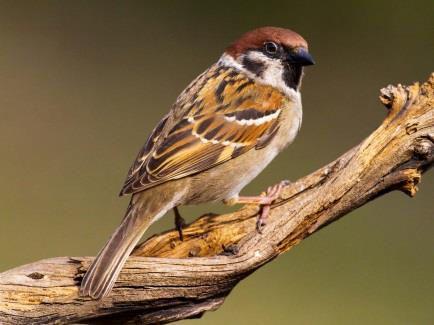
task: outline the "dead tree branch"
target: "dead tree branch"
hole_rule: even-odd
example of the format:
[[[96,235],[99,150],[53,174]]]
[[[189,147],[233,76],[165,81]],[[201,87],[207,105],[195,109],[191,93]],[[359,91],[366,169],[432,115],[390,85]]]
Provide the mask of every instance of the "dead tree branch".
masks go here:
[[[82,277],[90,262],[91,257],[63,257],[47,259],[0,273],[0,324],[95,323],[163,323],[193,317],[200,317],[205,311],[217,309],[236,284],[255,270],[285,252],[316,231],[369,201],[392,190],[399,190],[414,197],[422,174],[434,163],[434,72],[426,83],[409,86],[389,86],[381,90],[380,100],[388,109],[388,115],[379,128],[361,143],[328,165],[288,186],[284,191],[282,199],[273,206],[269,222],[261,235],[255,231],[256,206],[246,206],[234,213],[216,216],[203,216],[186,228],[184,242],[179,241],[176,231],[171,231],[155,236],[136,248],[134,256],[129,259],[111,295],[102,301],[96,301],[78,296],[78,287]]]

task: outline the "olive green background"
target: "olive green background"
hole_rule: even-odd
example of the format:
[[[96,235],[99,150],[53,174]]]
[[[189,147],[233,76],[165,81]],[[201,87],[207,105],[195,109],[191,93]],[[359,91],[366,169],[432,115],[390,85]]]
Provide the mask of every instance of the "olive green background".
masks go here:
[[[424,81],[434,68],[434,1],[221,1],[160,1],[153,5],[145,1],[0,1],[0,271],[37,260],[55,256],[95,254],[118,224],[129,199],[116,197],[128,169],[153,126],[167,111],[179,92],[198,74],[215,61],[227,45],[242,33],[255,27],[270,25],[293,28],[308,40],[317,65],[307,68],[303,86],[304,118],[302,129],[295,143],[275,160],[243,193],[254,194],[285,177],[294,180],[327,163],[362,140],[379,125],[387,112],[378,101],[379,89],[390,83]],[[397,192],[375,200],[302,242],[298,247],[262,268],[237,286],[220,310],[205,315],[200,322],[207,324],[427,324],[434,324],[434,175],[431,171],[423,177],[418,194],[413,200]],[[180,209],[191,220],[204,212],[228,210],[219,204]],[[151,228],[147,235],[172,227],[173,220],[171,214]],[[182,324],[200,323],[192,320]]]

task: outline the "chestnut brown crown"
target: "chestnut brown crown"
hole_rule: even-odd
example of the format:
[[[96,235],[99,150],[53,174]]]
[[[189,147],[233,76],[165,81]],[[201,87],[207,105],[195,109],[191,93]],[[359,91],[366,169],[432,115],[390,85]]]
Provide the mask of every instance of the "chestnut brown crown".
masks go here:
[[[244,34],[231,45],[227,48],[225,52],[235,58],[249,50],[261,48],[265,42],[274,42],[286,48],[291,49],[302,48],[308,50],[308,45],[305,39],[297,33],[291,30],[277,27],[261,27],[248,32]]]

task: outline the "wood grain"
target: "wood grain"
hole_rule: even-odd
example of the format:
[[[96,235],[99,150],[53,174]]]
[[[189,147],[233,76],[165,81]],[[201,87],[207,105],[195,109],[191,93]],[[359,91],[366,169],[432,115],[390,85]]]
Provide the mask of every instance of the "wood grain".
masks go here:
[[[380,126],[362,142],[328,165],[286,187],[280,200],[273,205],[268,223],[261,235],[255,231],[256,207],[246,206],[234,213],[215,216],[203,216],[186,228],[184,242],[179,242],[176,230],[154,236],[135,249],[133,256],[127,262],[111,295],[100,302],[78,296],[78,287],[92,257],[63,257],[47,259],[13,269],[0,274],[0,324],[94,323],[140,324],[164,323],[187,318],[200,317],[204,312],[217,309],[236,284],[255,270],[287,251],[314,232],[367,202],[392,190],[399,190],[411,196],[415,196],[422,174],[432,166],[434,157],[434,72],[426,83],[409,86],[389,86],[381,90],[380,100],[388,108],[388,115]]]

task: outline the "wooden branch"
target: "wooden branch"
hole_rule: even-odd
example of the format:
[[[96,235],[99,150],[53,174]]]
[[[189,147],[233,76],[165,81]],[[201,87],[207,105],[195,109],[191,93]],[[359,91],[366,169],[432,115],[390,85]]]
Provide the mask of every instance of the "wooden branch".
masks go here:
[[[291,248],[314,232],[367,202],[389,191],[397,189],[411,196],[415,195],[422,174],[434,163],[434,72],[428,81],[421,86],[417,83],[409,87],[392,86],[382,89],[380,99],[388,109],[388,115],[379,128],[361,143],[328,165],[288,186],[284,191],[281,200],[274,204],[269,221],[262,234],[255,232],[256,206],[246,206],[234,213],[216,216],[203,216],[185,229],[185,242],[180,242],[175,230],[154,236],[135,249],[134,256],[129,259],[111,295],[100,302],[78,296],[78,285],[92,258],[88,257],[64,257],[48,259],[13,269],[0,274],[0,324],[90,323],[164,323],[186,318],[199,317],[206,311],[217,309],[236,284],[255,270]]]

